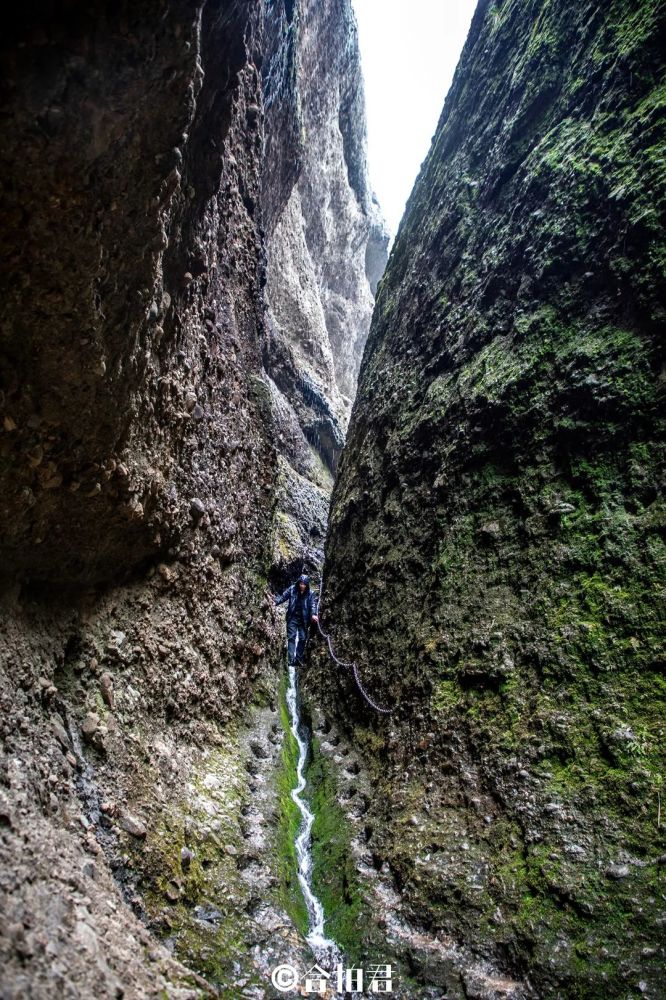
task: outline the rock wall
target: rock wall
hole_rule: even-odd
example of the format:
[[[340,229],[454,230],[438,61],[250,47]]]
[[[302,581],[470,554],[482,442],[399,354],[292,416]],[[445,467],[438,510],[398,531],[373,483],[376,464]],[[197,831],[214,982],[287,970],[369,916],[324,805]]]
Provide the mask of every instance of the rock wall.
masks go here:
[[[362,97],[351,92],[361,84],[349,5],[331,6],[330,22],[293,3],[33,3],[7,17],[0,58],[3,66],[0,216],[5,230],[0,252],[0,992],[7,997],[170,995],[184,998],[211,992],[194,970],[237,992],[265,974],[251,955],[297,954],[303,942],[285,910],[285,834],[278,843],[263,828],[280,808],[281,730],[277,716],[282,637],[268,592],[277,536],[287,515],[278,504],[287,471],[317,494],[307,531],[323,538],[330,473],[316,455],[320,437],[342,433],[344,410],[323,322],[305,343],[305,329],[280,331],[266,309],[266,284],[276,298],[284,247],[320,210],[307,201],[304,62],[324,58],[327,83],[341,76],[323,115],[328,129],[338,100],[342,116]],[[344,204],[353,215],[326,257],[329,272],[350,238],[361,257],[372,230],[363,164],[362,134],[346,133],[344,163],[355,163],[357,196]],[[337,291],[337,303],[358,325],[346,329],[340,372],[357,357],[371,305],[367,279]],[[289,281],[316,282],[317,320],[332,279],[320,277],[317,252],[290,260]],[[225,892],[225,906],[194,923],[195,908]],[[266,806],[248,801],[265,768]],[[308,495],[287,485],[289,499],[303,505]],[[317,132],[319,156],[335,130]],[[265,880],[260,912],[252,887]],[[287,336],[300,344],[297,360],[287,349]],[[269,948],[267,940],[276,927],[287,928]],[[170,952],[156,940],[172,934]],[[329,156],[340,166],[339,142]]]
[[[115,995],[131,981],[137,996],[191,982],[191,975],[153,940],[133,914],[146,915],[137,888],[145,856],[127,862],[132,845],[148,842],[168,801],[184,793],[173,769],[155,777],[148,762],[157,760],[154,741],[171,732],[181,765],[251,698],[259,681],[270,683],[275,630],[265,589],[270,560],[277,467],[268,388],[262,373],[262,345],[265,337],[261,238],[258,215],[262,158],[261,77],[256,65],[261,25],[260,4],[155,4],[73,4],[58,16],[46,3],[17,14],[3,40],[2,217],[6,230],[2,253],[2,640],[2,867],[3,871],[2,982],[6,996]],[[155,960],[145,959],[152,939]]]
[[[251,379],[260,374],[263,328],[259,242],[255,208],[259,198],[261,141],[260,80],[243,39],[257,13],[228,5],[224,14],[176,6],[164,21],[159,3],[140,12],[116,15],[75,5],[68,19],[37,19],[4,43],[7,72],[3,152],[3,217],[8,230],[3,257],[3,507],[2,562],[6,573],[60,583],[96,583],[128,573],[198,529],[209,543],[224,542],[224,516],[238,517],[227,533],[247,554],[260,551],[264,505],[257,502],[271,475],[269,430],[261,413],[263,397]],[[231,482],[248,484],[245,508],[229,500]],[[114,48],[103,45],[106,33],[113,35]]]
[[[392,872],[401,890],[397,913],[449,948],[449,971],[458,946],[523,979],[536,996],[659,996],[663,955],[663,820],[659,823],[663,768],[663,620],[658,609],[664,509],[659,490],[663,456],[663,295],[664,126],[662,110],[664,10],[654,3],[481,0],[430,151],[414,189],[380,289],[331,510],[324,611],[342,657],[356,658],[369,691],[396,709],[388,721],[373,715],[322,657],[308,683],[361,749],[376,791],[365,818],[374,867]],[[507,995],[479,992],[470,977],[435,972],[434,961],[423,973],[425,982],[448,982],[447,996]]]
[[[268,150],[269,160],[264,176],[264,205],[267,228],[269,329],[266,363],[274,399],[281,464],[276,564],[286,577],[304,565],[320,568],[332,480],[342,448],[361,357],[370,324],[376,286],[386,261],[388,235],[368,182],[364,99],[356,25],[349,0],[306,0],[295,7],[282,35],[290,43],[265,63],[265,92],[268,118],[281,121],[287,107],[298,125],[298,134]],[[275,70],[288,64],[289,72]]]

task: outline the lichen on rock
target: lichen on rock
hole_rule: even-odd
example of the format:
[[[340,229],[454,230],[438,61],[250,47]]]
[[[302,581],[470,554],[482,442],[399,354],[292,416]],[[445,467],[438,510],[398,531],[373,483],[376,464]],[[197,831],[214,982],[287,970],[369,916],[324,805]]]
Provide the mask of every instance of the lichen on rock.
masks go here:
[[[659,610],[663,528],[660,476],[663,468],[663,202],[663,10],[658,4],[526,3],[480,3],[430,151],[409,202],[379,293],[331,511],[327,551],[326,613],[345,655],[356,657],[368,687],[396,709],[389,722],[366,715],[352,688],[322,662],[310,678],[342,725],[355,721],[381,741],[366,751],[366,765],[378,778],[371,814],[377,853],[395,873],[412,919],[435,934],[448,936],[531,982],[539,995],[624,996],[629,991],[659,992],[662,829],[658,823],[663,771],[663,618]]]

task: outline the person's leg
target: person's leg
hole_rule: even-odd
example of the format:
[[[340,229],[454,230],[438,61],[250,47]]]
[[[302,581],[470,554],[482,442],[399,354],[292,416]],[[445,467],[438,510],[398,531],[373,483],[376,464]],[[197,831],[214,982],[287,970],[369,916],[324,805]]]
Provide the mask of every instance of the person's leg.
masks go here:
[[[299,624],[297,628],[298,636],[298,645],[296,655],[296,663],[302,663],[305,650],[306,632],[304,626]]]
[[[289,664],[295,663],[296,651],[297,627],[296,622],[292,620],[287,620],[288,653],[288,660]]]

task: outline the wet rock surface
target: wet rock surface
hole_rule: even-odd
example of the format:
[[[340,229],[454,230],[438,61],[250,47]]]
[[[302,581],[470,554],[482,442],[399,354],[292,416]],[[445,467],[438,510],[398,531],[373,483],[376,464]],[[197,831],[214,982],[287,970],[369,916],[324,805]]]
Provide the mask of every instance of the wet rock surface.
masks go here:
[[[339,451],[343,424],[337,380],[359,354],[370,316],[369,279],[360,265],[337,304],[354,297],[337,375],[330,341],[301,342],[296,362],[286,348],[291,326],[278,333],[267,306],[267,274],[280,266],[269,243],[302,175],[300,106],[309,103],[309,80],[296,81],[296,68],[328,51],[323,27],[342,26],[320,68],[333,92],[320,115],[308,118],[322,155],[337,101],[362,101],[349,4],[325,5],[327,20],[317,24],[317,5],[242,3],[151,3],[139,5],[31,4],[8,15],[0,50],[2,69],[0,391],[0,911],[0,991],[4,997],[165,996],[184,1000],[208,994],[264,997],[267,962],[289,952],[306,966],[302,938],[280,898],[288,868],[269,832],[274,806],[279,733],[267,741],[259,725],[250,749],[233,728],[251,703],[276,704],[283,638],[267,586],[275,560],[285,569],[280,536],[322,550],[331,475],[318,440]],[[365,247],[373,226],[364,178],[363,121],[332,153],[341,196],[341,233],[327,267],[351,237]],[[317,283],[316,303],[328,286],[308,259],[291,258],[290,280]],[[280,342],[291,366],[284,381],[271,361]],[[315,221],[318,209],[299,193],[301,211]],[[352,159],[357,167],[353,199],[345,173]],[[343,38],[346,56],[335,63]]]
[[[258,128],[247,128],[247,109],[261,100],[261,82],[251,56],[260,27],[259,4],[230,4],[219,14],[201,5],[155,3],[142,9],[72,6],[63,19],[38,6],[13,13],[3,40],[3,218],[1,355],[2,635],[0,639],[1,779],[12,821],[2,829],[2,910],[12,918],[0,931],[3,993],[8,996],[119,996],[130,982],[136,995],[196,996],[210,991],[197,974],[174,961],[137,920],[145,914],[140,892],[142,858],[161,806],[143,782],[147,728],[178,726],[184,740],[201,744],[246,703],[259,678],[274,677],[270,649],[275,636],[269,602],[264,599],[277,466],[260,351],[264,333],[258,205],[262,145]]]
[[[278,795],[283,735],[277,710],[268,706],[251,711],[201,751],[191,748],[184,753],[182,742],[157,739],[152,746],[159,755],[159,774],[172,772],[169,809],[162,809],[154,830],[149,831],[144,849],[142,895],[145,901],[149,926],[163,937],[167,947],[176,957],[205,976],[206,981],[226,995],[245,997],[271,997],[270,971],[284,961],[306,968],[312,959],[310,950],[283,905],[277,827],[282,804]]]
[[[393,971],[393,994],[399,997],[449,998],[455,1000],[475,995],[480,1000],[525,1000],[536,995],[528,983],[510,977],[450,936],[418,922],[385,852],[381,825],[377,823],[376,787],[367,770],[359,765],[358,745],[347,738],[316,707],[312,713],[314,757],[307,776],[318,806],[318,818],[313,829],[315,865],[314,884],[329,906],[331,929],[344,946],[347,959],[367,968],[376,963],[390,963]],[[328,813],[336,817],[334,836],[324,828]],[[408,818],[411,825],[421,825],[418,816]],[[432,860],[430,856],[422,860],[425,866]]]
[[[331,512],[323,615],[341,657],[356,659],[371,694],[396,708],[390,720],[372,716],[347,678],[321,657],[308,676],[308,697],[319,699],[356,748],[374,791],[365,821],[373,828],[373,851],[394,877],[409,925],[463,949],[542,996],[659,996],[662,992],[664,895],[658,860],[664,849],[659,813],[663,767],[663,627],[657,610],[663,524],[660,484],[663,438],[661,326],[666,310],[656,264],[663,241],[663,124],[659,111],[663,12],[653,5],[480,3],[454,83],[381,283]],[[470,970],[464,995],[477,996],[479,978]]]
[[[281,961],[310,966],[293,861],[292,759],[279,688],[282,637],[267,588],[303,562],[320,564],[328,501],[387,241],[366,178],[358,48],[347,0],[85,5],[74,0],[60,16],[40,2],[12,10],[3,32],[0,371],[0,991],[3,997],[267,997],[269,968]],[[333,931],[351,958],[398,962],[402,997],[659,996],[663,959],[662,680],[655,569],[663,560],[663,511],[658,499],[660,328],[665,317],[659,262],[664,189],[658,55],[665,29],[660,5],[483,3],[382,286],[333,510],[326,602],[341,654],[357,656],[369,688],[398,709],[389,720],[367,716],[353,689],[318,658],[310,674],[315,734],[309,776],[316,815],[314,877]]]

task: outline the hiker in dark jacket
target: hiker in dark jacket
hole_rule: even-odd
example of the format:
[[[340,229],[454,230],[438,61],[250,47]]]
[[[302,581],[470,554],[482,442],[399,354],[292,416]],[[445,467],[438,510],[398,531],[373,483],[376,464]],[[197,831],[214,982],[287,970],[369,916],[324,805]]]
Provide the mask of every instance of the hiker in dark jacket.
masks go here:
[[[276,606],[288,601],[287,615],[288,659],[290,665],[296,665],[302,662],[308,630],[311,622],[318,623],[318,596],[312,592],[308,575],[302,574],[296,583],[287,588],[281,596],[275,599]]]

